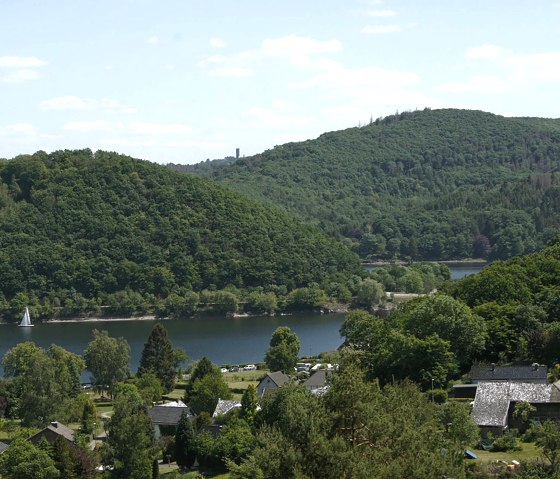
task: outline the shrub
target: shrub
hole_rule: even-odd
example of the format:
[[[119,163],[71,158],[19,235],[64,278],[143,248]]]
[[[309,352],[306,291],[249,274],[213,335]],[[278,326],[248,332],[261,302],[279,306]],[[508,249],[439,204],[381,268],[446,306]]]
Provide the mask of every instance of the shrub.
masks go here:
[[[429,392],[429,395],[435,403],[440,404],[442,404],[446,402],[448,398],[448,394],[446,390],[442,389],[434,389]]]
[[[513,431],[509,431],[495,438],[494,442],[491,449],[494,452],[499,452],[516,451],[521,450],[518,443],[515,433]]]

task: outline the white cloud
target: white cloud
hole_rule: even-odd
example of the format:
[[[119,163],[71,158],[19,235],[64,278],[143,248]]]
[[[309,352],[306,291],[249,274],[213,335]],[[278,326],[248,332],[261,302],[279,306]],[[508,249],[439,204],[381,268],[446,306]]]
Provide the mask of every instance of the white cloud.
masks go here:
[[[456,93],[470,93],[474,92],[481,93],[498,93],[509,89],[507,82],[504,82],[501,78],[494,76],[475,76],[464,82],[448,82],[441,85],[437,88],[441,91]]]
[[[43,66],[48,63],[34,56],[29,57],[11,56],[0,56],[0,67],[9,68],[26,68]]]
[[[227,43],[222,39],[218,37],[212,37],[209,42],[211,47],[215,48],[220,49],[227,47]]]
[[[466,50],[465,54],[465,58],[469,60],[494,60],[499,58],[503,56],[507,51],[503,48],[499,46],[486,44],[479,47],[470,48]]]
[[[35,136],[37,133],[35,129],[32,124],[26,123],[17,123],[6,126],[3,130],[6,133],[10,135],[27,136]]]
[[[221,148],[225,147],[224,143],[203,142],[187,139],[185,140],[175,140],[166,142],[165,145],[174,148],[197,148],[202,149]]]
[[[389,25],[369,25],[364,27],[360,32],[367,34],[378,34],[397,33],[403,31],[403,27],[395,24]]]
[[[39,107],[44,110],[81,110],[94,109],[96,102],[93,100],[85,99],[71,95],[67,96],[58,97],[43,101],[39,105]]]
[[[159,43],[160,40],[158,36],[154,35],[152,35],[146,39],[146,43],[149,44],[155,44]]]
[[[214,76],[221,77],[242,78],[251,76],[255,73],[253,70],[239,66],[232,66],[230,67],[217,67],[211,70],[210,74]]]
[[[135,121],[127,123],[117,122],[113,122],[99,119],[91,121],[79,121],[69,122],[63,125],[62,129],[67,130],[83,132],[102,132],[124,134],[157,136],[183,134],[189,133],[193,130],[185,124],[164,124]]]
[[[230,56],[212,55],[199,64],[208,69],[211,74],[217,76],[228,76],[245,77],[253,74],[253,67],[255,63],[270,60],[281,60],[299,66],[307,66],[311,64],[311,57],[313,56],[337,53],[343,49],[340,41],[336,39],[322,41],[309,37],[293,35],[279,38],[263,40],[259,48],[243,51]]]
[[[106,112],[113,113],[134,113],[138,110],[136,108],[124,105],[113,99],[103,98],[97,103],[100,109]]]
[[[181,134],[189,133],[193,130],[186,125],[182,124],[164,124],[154,123],[136,122],[132,122],[129,127],[131,132],[135,134],[150,135],[158,135]]]
[[[512,77],[516,79],[527,79],[538,80],[546,82],[551,81],[560,81],[560,52],[551,52],[549,53],[539,53],[528,55],[515,55],[506,58],[506,64],[513,72]]]
[[[17,70],[2,77],[2,80],[7,83],[17,83],[39,79],[40,75],[36,71],[27,69],[20,69],[22,70]]]
[[[103,120],[94,120],[92,121],[81,121],[69,122],[63,125],[62,129],[71,131],[80,132],[113,132],[123,129],[123,124],[119,122],[110,122]]]
[[[47,100],[42,101],[38,106],[43,110],[53,110],[64,111],[73,110],[77,111],[90,110],[90,111],[99,110],[109,113],[133,113],[137,111],[136,109],[122,104],[116,100],[104,98],[100,100],[97,100],[68,95],[67,96],[57,97]]]
[[[243,115],[247,120],[251,128],[262,128],[266,129],[273,128],[283,128],[304,127],[309,126],[312,122],[311,118],[304,116],[292,115],[288,115],[276,108],[268,108],[254,107],[246,111]]]
[[[419,82],[419,78],[417,74],[409,72],[392,71],[377,67],[368,67],[357,69],[349,69],[335,62],[326,63],[322,63],[322,71],[317,74],[313,77],[307,80],[299,82],[293,82],[289,85],[291,88],[300,89],[313,88],[322,86],[332,90],[337,90],[337,93],[345,92],[350,95],[354,89],[361,88],[397,87],[415,84]]]
[[[463,93],[467,92],[491,94],[508,93],[537,89],[541,84],[560,81],[560,52],[553,52],[526,54],[520,54],[496,45],[484,45],[467,49],[464,56],[468,62],[465,66],[467,73],[472,69],[473,75],[463,80],[447,82],[438,86],[438,90],[456,93]],[[481,65],[492,69],[487,75],[476,74]]]
[[[273,58],[284,58],[291,59],[303,56],[307,57],[311,55],[330,53],[336,53],[342,51],[342,45],[340,41],[336,39],[321,41],[308,37],[303,37],[296,35],[290,35],[286,37],[275,39],[265,39],[262,43],[259,54],[264,57]]]
[[[119,148],[152,147],[157,145],[156,141],[152,139],[141,140],[137,138],[132,139],[124,137],[120,137],[118,138],[104,138],[99,140],[101,145],[106,149],[113,148]],[[144,158],[146,158],[145,155],[138,155]]]
[[[393,17],[397,15],[397,12],[396,12],[392,10],[385,9],[387,10],[369,10],[366,14],[370,17],[380,17],[384,18],[389,17]]]

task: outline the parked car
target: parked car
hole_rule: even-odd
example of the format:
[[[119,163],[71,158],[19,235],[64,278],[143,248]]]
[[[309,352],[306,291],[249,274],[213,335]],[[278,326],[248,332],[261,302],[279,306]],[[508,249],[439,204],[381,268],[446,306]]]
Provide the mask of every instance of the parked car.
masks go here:
[[[223,367],[220,369],[221,373],[227,373],[229,371],[228,368]]]
[[[237,372],[241,369],[237,366],[234,366],[230,368],[229,371],[232,372]]]
[[[249,364],[244,367],[244,370],[251,371],[251,370],[255,370],[258,368],[253,364]]]

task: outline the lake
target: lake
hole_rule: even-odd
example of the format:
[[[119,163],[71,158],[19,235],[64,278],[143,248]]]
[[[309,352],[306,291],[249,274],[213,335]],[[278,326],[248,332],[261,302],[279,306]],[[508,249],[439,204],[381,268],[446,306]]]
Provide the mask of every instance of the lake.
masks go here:
[[[338,332],[344,320],[344,314],[334,314],[301,313],[288,316],[227,318],[223,317],[201,317],[179,320],[167,320],[163,321],[174,347],[179,347],[185,350],[190,360],[197,360],[205,356],[218,365],[230,364],[262,362],[272,333],[278,326],[287,325],[298,335],[301,345],[300,356],[316,355],[321,352],[334,350],[343,342]],[[53,343],[81,355],[92,337],[92,329],[107,330],[112,337],[125,337],[131,348],[130,364],[132,371],[136,371],[140,360],[141,351],[156,321],[152,320],[96,321],[38,324],[32,328],[21,328],[16,325],[0,324],[0,358],[12,347],[20,342],[31,341],[42,347],[47,348]],[[453,280],[479,272],[484,264],[449,264]],[[371,270],[373,265],[365,265],[366,269]],[[4,371],[0,363],[0,375]],[[87,381],[88,376],[84,374],[83,379]]]
[[[474,274],[478,273],[488,263],[448,263],[447,265],[450,270],[451,279],[458,279]],[[371,271],[381,266],[382,265],[364,264],[364,268],[367,271]]]
[[[191,360],[197,360],[205,356],[218,365],[262,362],[273,331],[279,326],[288,326],[299,336],[301,346],[300,356],[316,355],[321,352],[335,350],[342,342],[339,331],[344,319],[344,314],[328,314],[308,313],[285,316],[228,318],[222,317],[205,317],[162,321],[174,346],[184,349]],[[133,372],[137,369],[143,347],[156,321],[152,320],[126,320],[105,322],[97,321],[36,324],[33,328],[21,328],[16,325],[0,324],[0,358],[12,347],[20,342],[31,341],[42,347],[47,348],[53,343],[81,355],[92,337],[93,329],[107,330],[112,337],[125,337],[131,348],[131,356],[130,365]],[[82,379],[88,381],[88,376],[84,375]]]

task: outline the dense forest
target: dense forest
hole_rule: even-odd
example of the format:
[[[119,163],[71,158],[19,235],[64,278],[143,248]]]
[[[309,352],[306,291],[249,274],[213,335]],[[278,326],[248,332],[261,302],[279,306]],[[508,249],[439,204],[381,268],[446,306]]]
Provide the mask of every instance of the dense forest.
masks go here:
[[[282,207],[305,221],[317,225],[329,235],[342,240],[363,258],[377,259],[408,258],[419,260],[436,260],[475,257],[503,259],[537,250],[560,233],[560,186],[558,174],[560,163],[560,121],[535,118],[507,118],[479,111],[427,109],[423,111],[406,112],[373,121],[366,126],[322,134],[318,139],[278,146],[261,154],[241,159],[231,164],[205,162],[195,166],[167,165],[174,169],[210,178],[253,197]]]
[[[165,167],[113,153],[65,150],[48,154],[42,152],[0,161],[0,313],[9,318],[20,314],[27,303],[35,312],[50,316],[54,308],[64,307],[68,314],[107,305],[125,309],[127,313],[138,312],[168,297],[184,298],[195,292],[257,287],[271,291],[280,288],[285,292],[323,280],[330,275],[362,273],[358,258],[345,247],[313,227],[305,225],[276,209],[266,207],[209,181],[174,173]],[[212,301],[220,301],[214,294]]]

